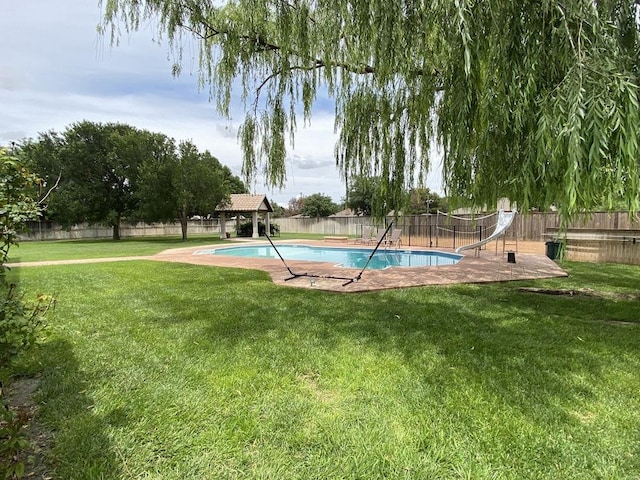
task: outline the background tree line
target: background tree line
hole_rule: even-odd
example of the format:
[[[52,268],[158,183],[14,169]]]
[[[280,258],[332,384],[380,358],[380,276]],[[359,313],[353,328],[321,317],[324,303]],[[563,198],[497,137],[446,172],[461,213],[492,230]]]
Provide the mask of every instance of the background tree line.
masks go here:
[[[273,203],[275,216],[284,216],[288,217],[298,215],[310,217],[325,217],[336,213],[345,208],[351,209],[352,214],[381,218],[386,216],[393,211],[393,205],[385,195],[383,190],[384,186],[380,177],[357,176],[353,178],[348,186],[347,195],[340,204],[335,203],[330,196],[318,193],[307,196],[300,195],[289,200],[287,207],[282,207]],[[441,197],[436,193],[425,187],[415,187],[403,191],[401,209],[398,213],[409,215],[418,215],[426,213],[434,213],[438,210],[447,212],[448,206],[447,199]]]
[[[79,223],[102,224],[113,227],[113,240],[120,240],[120,225],[123,220],[143,220],[147,222],[180,221],[183,241],[187,239],[187,220],[195,214],[208,215],[232,193],[246,193],[247,189],[244,183],[208,151],[201,152],[191,141],[179,141],[162,134],[119,123],[98,123],[83,121],[71,125],[62,132],[50,131],[39,135],[37,139],[28,139],[21,142],[15,153],[35,172],[42,178],[42,188],[46,196],[43,202],[43,215],[67,228]]]
[[[448,201],[426,187],[416,186],[406,189],[402,189],[399,197],[400,203],[392,202],[390,198],[385,192],[385,185],[381,177],[360,175],[352,178],[348,187],[345,205],[358,215],[372,216],[378,218],[386,217],[397,205],[398,213],[409,215],[418,215],[426,213],[436,213],[437,210],[448,211]]]

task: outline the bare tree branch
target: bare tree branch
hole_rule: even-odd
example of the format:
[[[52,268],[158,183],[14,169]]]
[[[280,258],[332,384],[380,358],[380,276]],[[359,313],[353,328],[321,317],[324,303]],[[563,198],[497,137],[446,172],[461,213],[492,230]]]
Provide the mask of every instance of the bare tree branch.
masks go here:
[[[62,172],[60,172],[57,179],[55,183],[48,191],[44,197],[37,202],[39,206],[43,205],[46,200],[49,196],[59,185],[61,178]]]

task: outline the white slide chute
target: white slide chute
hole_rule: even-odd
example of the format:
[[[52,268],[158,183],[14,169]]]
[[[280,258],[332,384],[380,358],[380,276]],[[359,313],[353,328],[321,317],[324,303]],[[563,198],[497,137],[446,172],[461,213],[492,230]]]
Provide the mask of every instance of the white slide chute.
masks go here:
[[[509,211],[499,210],[498,215],[497,222],[495,230],[486,238],[477,242],[461,246],[455,249],[455,253],[459,253],[464,250],[475,248],[477,248],[488,243],[504,234],[511,225],[517,212],[517,210]]]

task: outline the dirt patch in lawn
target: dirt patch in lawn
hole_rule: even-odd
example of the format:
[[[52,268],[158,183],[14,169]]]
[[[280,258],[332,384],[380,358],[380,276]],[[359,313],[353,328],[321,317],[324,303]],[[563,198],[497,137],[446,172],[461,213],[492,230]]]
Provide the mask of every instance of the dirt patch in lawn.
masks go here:
[[[19,453],[18,460],[24,463],[25,469],[24,478],[48,480],[52,478],[46,460],[46,455],[52,443],[53,433],[47,430],[38,419],[38,405],[35,399],[40,383],[40,379],[36,377],[21,377],[12,380],[9,386],[4,391],[10,409],[15,412],[23,425],[23,432],[30,446]]]
[[[544,288],[522,287],[517,290],[524,292],[549,295],[564,296],[589,297],[606,299],[634,301],[640,301],[640,293],[630,293],[624,292],[620,293],[616,292],[604,292],[586,288],[580,289],[556,289]]]

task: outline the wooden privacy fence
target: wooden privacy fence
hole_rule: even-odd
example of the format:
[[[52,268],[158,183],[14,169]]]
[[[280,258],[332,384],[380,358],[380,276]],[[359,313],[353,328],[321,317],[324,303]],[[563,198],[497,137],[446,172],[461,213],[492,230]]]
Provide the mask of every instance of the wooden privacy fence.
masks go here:
[[[640,229],[603,229],[575,228],[560,232],[555,229],[549,229],[549,235],[563,238],[563,255],[567,260],[598,262],[607,262],[640,265]]]
[[[640,221],[629,217],[628,212],[598,212],[578,217],[565,230],[560,230],[561,220],[557,213],[536,213],[518,214],[505,235],[505,241],[513,245],[517,240],[542,242],[561,240],[565,243],[564,255],[568,260],[640,264]],[[492,233],[495,227],[496,215],[469,215],[447,216],[431,214],[416,216],[403,216],[394,220],[394,227],[402,229],[402,244],[407,247],[416,246],[435,248],[456,248],[460,246],[482,240]],[[314,233],[328,235],[339,235],[360,236],[364,225],[372,225],[381,228],[385,225],[378,225],[368,217],[336,217],[328,219],[304,219],[292,218],[275,220],[280,224],[281,232],[292,233]],[[394,219],[386,218],[385,224]]]
[[[92,239],[105,238],[112,238],[113,228],[100,225],[79,224],[65,230],[54,222],[42,221],[44,222],[29,222],[28,232],[20,234],[21,241],[40,240]],[[121,223],[120,228],[120,234],[121,238],[136,237],[156,237],[181,235],[181,227],[179,223],[159,223],[147,224],[143,222],[136,222],[135,224]],[[210,234],[214,235],[220,233],[220,225],[218,219],[196,220],[188,222],[188,234]],[[228,221],[227,226],[227,231],[232,231],[235,227],[235,221]]]
[[[329,235],[344,235],[353,236],[360,235],[362,231],[362,226],[382,226],[394,219],[390,217],[383,222],[377,222],[368,217],[349,216],[345,217],[311,218],[277,218],[272,221],[279,224],[282,233],[303,233]],[[547,229],[559,229],[561,222],[559,214],[552,212],[534,212],[525,214],[518,214],[509,230],[508,234],[526,241],[548,241]],[[471,215],[456,215],[466,221],[447,220],[441,215],[431,214],[429,215],[403,216],[395,220],[396,225],[403,228],[403,238],[410,236],[415,238],[420,237],[434,239],[436,224],[443,235],[444,226],[456,227],[456,231],[460,233],[463,224],[468,225],[473,224]],[[569,224],[569,228],[583,228],[621,230],[639,228],[640,221],[630,219],[628,212],[594,212],[590,216],[582,215]],[[475,221],[478,239],[487,233],[492,233],[488,230],[495,222],[495,218]],[[480,213],[476,218],[487,216]]]
[[[274,218],[273,222],[279,224],[281,233],[317,234],[329,236],[359,236],[362,232],[362,226],[374,226],[375,222],[370,217],[350,216],[346,217],[325,217],[315,218],[293,217]]]
[[[514,220],[515,228],[519,239],[530,241],[544,241],[548,240],[549,233],[553,230],[558,231],[561,225],[560,215],[552,212],[547,213],[537,212],[525,214],[518,214]],[[585,214],[581,215],[569,224],[566,228],[571,229],[581,228],[586,229],[619,230],[629,230],[640,227],[640,217],[631,218],[628,212],[594,212],[589,215]]]
[[[567,239],[564,258],[568,260],[594,262],[621,263],[625,264],[640,265],[640,230],[639,235],[635,242],[631,239],[595,239],[591,240],[581,239]]]
[[[354,237],[362,235],[362,226],[384,227],[393,220],[397,228],[401,228],[403,244],[407,246],[455,247],[480,240],[491,234],[496,223],[496,215],[459,215],[454,218],[436,214],[427,215],[402,216],[394,220],[391,216],[383,221],[376,221],[369,217],[282,218],[272,219],[272,223],[278,224],[282,233],[297,234],[317,234],[327,236],[347,236]],[[560,226],[560,216],[556,213],[534,213],[518,214],[508,231],[507,236],[526,241],[545,241],[551,239]],[[29,232],[21,236],[21,240],[40,240],[94,238],[111,238],[112,228],[101,226],[78,225],[68,230],[63,230],[55,224],[44,222],[31,222]],[[569,228],[612,230],[631,230],[640,228],[640,222],[631,220],[627,212],[596,212],[588,216],[583,216],[570,224]],[[165,223],[147,224],[143,222],[132,224],[123,223],[120,228],[122,237],[132,237],[180,235],[181,231],[179,223]],[[190,220],[187,231],[191,234],[219,234],[220,230],[219,219]],[[226,226],[227,231],[233,231],[236,223],[230,220]]]

